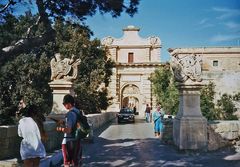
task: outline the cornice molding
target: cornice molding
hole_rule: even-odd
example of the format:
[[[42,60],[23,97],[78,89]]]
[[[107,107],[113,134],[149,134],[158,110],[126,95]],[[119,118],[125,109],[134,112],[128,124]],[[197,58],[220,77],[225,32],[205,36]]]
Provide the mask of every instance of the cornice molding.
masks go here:
[[[126,49],[133,48],[131,49],[146,48],[150,48],[154,49],[158,48],[162,48],[162,45],[154,45],[156,46],[148,45],[112,45],[107,47],[109,48],[107,49]],[[104,45],[103,47],[105,47]]]
[[[165,63],[151,63],[145,62],[147,63],[130,63],[132,64],[126,63],[116,63],[116,65],[114,66],[119,67],[157,67],[164,66],[167,64]]]
[[[168,52],[173,56],[177,54],[240,54],[240,47],[204,47],[200,48],[170,48],[169,47]]]

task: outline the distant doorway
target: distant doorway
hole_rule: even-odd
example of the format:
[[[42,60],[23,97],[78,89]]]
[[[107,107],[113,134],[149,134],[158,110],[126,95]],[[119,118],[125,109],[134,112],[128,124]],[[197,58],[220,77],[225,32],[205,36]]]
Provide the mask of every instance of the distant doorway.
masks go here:
[[[122,107],[127,107],[133,109],[134,105],[137,109],[139,105],[139,101],[138,98],[137,98],[133,96],[126,96],[128,97],[124,97],[122,101]]]
[[[128,85],[127,85],[122,89],[121,94],[121,108],[126,107],[133,109],[134,109],[135,106],[137,113],[140,108],[140,93],[139,89],[136,85],[130,84]]]

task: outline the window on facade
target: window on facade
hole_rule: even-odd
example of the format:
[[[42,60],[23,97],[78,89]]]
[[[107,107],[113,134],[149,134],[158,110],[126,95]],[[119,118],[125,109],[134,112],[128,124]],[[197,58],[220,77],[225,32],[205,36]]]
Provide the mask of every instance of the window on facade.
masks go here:
[[[213,66],[216,67],[218,66],[218,60],[214,60],[213,62]]]
[[[128,52],[128,63],[133,63],[134,59],[134,55],[131,51],[129,54]]]

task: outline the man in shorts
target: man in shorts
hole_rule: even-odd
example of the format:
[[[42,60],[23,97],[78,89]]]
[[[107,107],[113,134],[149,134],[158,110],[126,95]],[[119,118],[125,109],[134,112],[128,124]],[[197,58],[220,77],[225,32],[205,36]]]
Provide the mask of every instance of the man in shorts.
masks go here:
[[[63,126],[58,126],[56,130],[64,133],[64,137],[62,143],[62,150],[64,161],[64,167],[67,167],[72,166],[77,167],[82,165],[82,149],[80,141],[80,138],[79,140],[75,139],[75,137],[73,133],[72,133],[76,125],[77,121],[77,115],[75,112],[77,112],[80,114],[81,114],[79,110],[75,107],[75,102],[73,96],[72,96],[69,94],[68,94],[64,96],[63,100],[63,104],[66,109],[68,111],[65,117],[65,121],[62,121],[60,124]],[[63,124],[64,122],[64,126]]]

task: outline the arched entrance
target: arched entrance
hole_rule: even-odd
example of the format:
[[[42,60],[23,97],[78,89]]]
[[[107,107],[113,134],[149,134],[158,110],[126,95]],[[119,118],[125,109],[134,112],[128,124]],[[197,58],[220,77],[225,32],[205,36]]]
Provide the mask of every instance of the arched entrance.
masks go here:
[[[122,102],[122,107],[123,107],[133,108],[135,105],[136,109],[139,104],[139,102],[138,98],[137,98],[133,96],[125,96],[127,97],[123,97]]]
[[[128,84],[124,86],[121,91],[121,109],[122,107],[126,107],[133,108],[134,106],[136,107],[136,111],[140,113],[139,111],[141,110],[142,106],[142,97],[140,93],[140,91],[138,87],[139,86],[137,86],[133,84]]]

